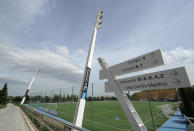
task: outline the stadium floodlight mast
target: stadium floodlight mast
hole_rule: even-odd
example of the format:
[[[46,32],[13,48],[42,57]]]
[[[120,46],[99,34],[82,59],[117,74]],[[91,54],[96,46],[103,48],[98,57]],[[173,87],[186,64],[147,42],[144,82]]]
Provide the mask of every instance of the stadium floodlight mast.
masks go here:
[[[74,119],[73,123],[75,126],[82,127],[83,118],[85,106],[87,93],[89,81],[90,74],[92,63],[93,56],[95,43],[97,31],[101,28],[102,20],[103,16],[103,12],[100,8],[98,11],[98,13],[96,19],[95,25],[93,31],[92,37],[90,45],[90,47],[87,58],[87,61],[86,61],[84,73],[81,85],[80,93],[78,97],[78,101],[76,107],[75,116],[74,114]]]
[[[22,104],[20,105],[24,104],[26,97],[27,96],[30,89],[32,85],[32,84],[34,81],[39,71],[39,66],[36,70],[36,71],[28,87],[22,100],[20,104]]]

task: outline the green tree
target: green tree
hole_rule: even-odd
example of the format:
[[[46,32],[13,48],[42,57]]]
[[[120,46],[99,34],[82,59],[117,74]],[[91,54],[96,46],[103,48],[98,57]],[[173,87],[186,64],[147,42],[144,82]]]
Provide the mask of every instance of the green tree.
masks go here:
[[[16,103],[20,103],[21,102],[23,97],[21,96],[17,96],[13,98],[13,102]]]
[[[3,104],[3,98],[4,94],[2,90],[0,90],[0,104]]]
[[[104,97],[102,95],[100,99],[102,100],[100,101],[104,101]]]
[[[113,100],[117,100],[118,99],[114,96],[113,96],[109,99]]]
[[[180,106],[181,112],[187,116],[192,117],[194,116],[194,109],[191,107],[193,107],[194,97],[193,98],[194,92],[194,88],[181,88],[177,91],[179,92],[179,96],[181,97],[182,104]]]
[[[7,89],[8,91],[7,83],[5,83],[2,90],[0,90],[0,103],[3,104],[7,104],[8,98],[8,93]]]
[[[64,102],[68,100],[67,99],[65,95],[62,97],[62,101]]]
[[[29,95],[27,95],[25,101],[25,103],[29,103],[30,99]]]
[[[45,96],[45,101],[46,103],[50,102],[50,98],[47,96]]]
[[[8,96],[8,101],[11,102],[12,102],[14,97],[12,96]]]
[[[67,101],[71,99],[68,93],[67,96]]]
[[[54,100],[54,102],[58,102],[59,100],[59,95],[54,94],[53,102]]]
[[[140,100],[139,99],[138,95],[135,93],[131,96],[131,100],[136,101]]]
[[[88,101],[92,101],[92,97],[90,95],[88,98]]]

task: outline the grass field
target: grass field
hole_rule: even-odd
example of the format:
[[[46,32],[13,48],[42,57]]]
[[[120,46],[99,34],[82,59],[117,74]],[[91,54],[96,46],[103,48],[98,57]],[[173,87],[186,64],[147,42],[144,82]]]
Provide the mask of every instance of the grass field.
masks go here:
[[[118,102],[116,101],[107,102],[94,102],[93,105],[93,126],[91,126],[91,103],[87,102],[85,110],[83,125],[83,127],[88,128],[86,129],[91,129],[94,131],[118,131],[122,130],[123,131],[132,130]],[[75,103],[61,103],[59,104],[40,104],[41,107],[53,110],[58,112],[58,117],[62,118],[68,121],[72,122],[76,105]],[[149,131],[152,131],[153,129],[150,113],[149,109],[148,102],[132,102],[133,105]],[[156,110],[156,106],[167,104],[175,105],[175,103],[169,102],[151,102],[153,113],[155,125],[156,128],[158,128],[168,119],[163,116],[157,116]]]

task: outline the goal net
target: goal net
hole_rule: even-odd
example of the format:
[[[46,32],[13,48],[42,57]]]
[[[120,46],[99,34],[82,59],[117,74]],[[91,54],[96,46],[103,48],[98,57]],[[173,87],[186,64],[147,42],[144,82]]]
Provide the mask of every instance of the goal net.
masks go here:
[[[157,106],[156,109],[157,115],[159,115],[163,114],[165,117],[170,118],[170,117],[175,111],[172,105],[168,104],[164,104],[164,105]]]

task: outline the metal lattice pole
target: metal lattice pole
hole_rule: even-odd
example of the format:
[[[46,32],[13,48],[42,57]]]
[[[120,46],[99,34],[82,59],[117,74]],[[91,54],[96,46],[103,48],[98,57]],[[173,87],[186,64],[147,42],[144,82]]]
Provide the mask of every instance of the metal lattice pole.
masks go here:
[[[92,63],[93,56],[95,43],[96,39],[96,36],[97,32],[101,27],[103,15],[102,16],[103,12],[102,10],[99,10],[98,13],[93,31],[92,36],[90,47],[88,54],[88,56],[86,62],[84,73],[81,85],[80,92],[78,98],[78,100],[74,117],[74,119],[73,123],[75,126],[82,127],[83,118],[84,114],[85,107],[87,94],[89,81],[90,74]]]
[[[28,92],[29,92],[33,82],[34,82],[35,79],[39,71],[39,66],[36,70],[36,71],[31,81],[30,82],[28,87],[22,100],[20,104],[20,105],[24,104],[27,94],[28,96]]]

